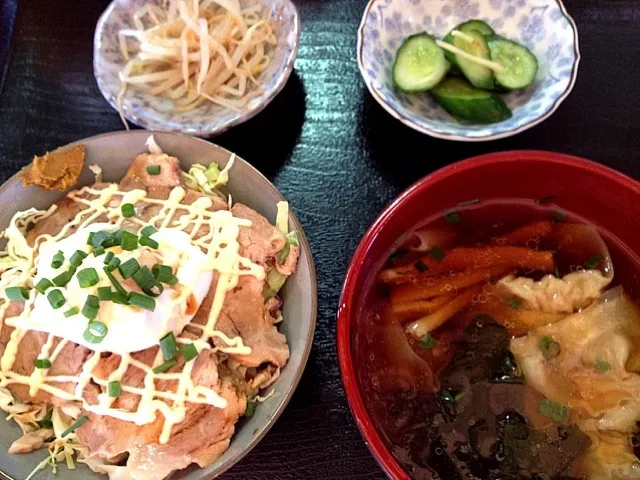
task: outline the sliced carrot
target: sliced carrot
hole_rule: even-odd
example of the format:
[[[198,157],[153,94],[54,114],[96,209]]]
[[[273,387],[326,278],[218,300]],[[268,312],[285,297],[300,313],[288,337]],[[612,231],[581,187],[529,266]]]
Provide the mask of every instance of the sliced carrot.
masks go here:
[[[486,247],[459,247],[455,248],[445,256],[441,263],[441,268],[445,271],[449,270],[460,271],[471,269],[484,268],[499,265],[503,265],[513,268],[518,268],[528,270],[534,270],[553,271],[555,267],[552,251],[541,251],[515,246],[488,246]]]
[[[401,265],[383,270],[379,275],[378,280],[384,283],[391,284],[407,283],[417,278],[438,276],[441,270],[440,264],[434,257],[421,257],[412,259],[411,263]]]
[[[392,304],[393,311],[400,319],[405,321],[432,313],[436,310],[452,300],[454,295],[443,295],[430,300],[421,300],[413,302]]]
[[[473,285],[488,281],[493,278],[506,274],[510,269],[501,265],[496,267],[485,268],[463,272],[452,275],[443,276],[425,283],[400,285],[391,290],[391,303],[396,306],[405,303],[413,302],[443,295],[454,294]]]
[[[508,269],[539,270],[547,272],[553,271],[555,267],[552,251],[539,251],[523,247],[504,245],[506,246],[493,245],[482,247],[458,247],[446,252],[441,262],[428,255],[420,259],[428,269],[421,272],[415,267],[415,263],[409,266],[397,267],[385,270],[379,275],[379,280],[390,285],[402,285],[412,283],[423,283],[434,277],[451,272],[460,272],[474,270],[496,266],[503,266]]]
[[[553,232],[554,226],[553,221],[536,221],[520,227],[494,240],[499,245],[518,245],[525,246],[528,241],[548,237]]]
[[[482,287],[474,287],[459,294],[451,301],[438,310],[413,322],[409,323],[405,328],[406,331],[415,337],[420,338],[426,334],[438,328],[459,312],[471,304],[474,296],[482,293]]]

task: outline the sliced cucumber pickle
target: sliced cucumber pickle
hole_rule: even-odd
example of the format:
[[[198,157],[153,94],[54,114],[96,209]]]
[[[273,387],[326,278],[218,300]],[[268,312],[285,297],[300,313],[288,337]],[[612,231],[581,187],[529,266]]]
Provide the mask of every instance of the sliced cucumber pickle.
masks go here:
[[[429,91],[439,105],[451,115],[460,120],[468,122],[485,124],[503,121],[511,117],[511,111],[500,97],[493,93],[475,88],[465,80],[451,77],[445,80]]]
[[[490,37],[488,43],[491,59],[505,67],[505,71],[501,72],[494,72],[495,82],[502,87],[511,90],[519,89],[529,86],[535,79],[538,68],[538,62],[534,54],[524,46],[510,40],[505,39],[501,37]]]
[[[453,29],[468,34],[473,31],[477,32],[486,37],[494,36],[495,33],[491,26],[481,20],[473,19],[458,25]],[[452,65],[457,66],[457,61],[454,53],[445,51],[445,56]],[[442,40],[453,45],[454,45],[454,37],[450,31]]]
[[[456,61],[459,68],[470,83],[477,88],[490,89],[494,89],[494,78],[493,71],[486,67],[456,54]],[[464,34],[469,37],[465,38],[458,36],[454,37],[453,45],[470,54],[485,59],[490,59],[490,55],[489,48],[485,39],[479,32],[472,30]],[[468,38],[472,39],[471,42]]]
[[[426,33],[409,36],[403,43],[398,50],[393,68],[393,80],[396,87],[406,93],[413,93],[422,92],[430,89],[436,85],[444,78],[450,67],[442,49],[436,45],[433,37]]]

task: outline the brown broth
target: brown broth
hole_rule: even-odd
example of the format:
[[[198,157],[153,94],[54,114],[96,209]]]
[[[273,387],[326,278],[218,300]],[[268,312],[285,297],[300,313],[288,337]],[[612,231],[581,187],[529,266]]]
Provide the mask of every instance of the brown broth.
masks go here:
[[[371,290],[375,300],[371,309],[357,324],[354,341],[359,381],[365,403],[378,431],[394,456],[412,477],[418,479],[457,479],[470,478],[504,480],[525,478],[566,479],[571,477],[572,466],[591,442],[578,428],[559,424],[538,413],[539,394],[524,384],[507,345],[512,336],[504,326],[492,322],[489,317],[477,317],[478,302],[457,314],[432,333],[437,345],[429,349],[423,348],[419,341],[406,333],[390,306],[388,285],[378,285]],[[453,247],[475,247],[495,243],[501,236],[531,222],[551,220],[563,232],[573,230],[565,225],[589,225],[584,219],[550,205],[538,205],[531,200],[511,199],[485,202],[455,209],[454,214],[431,217],[401,238],[390,259],[417,243],[411,234],[427,227],[456,232],[456,240],[440,249],[444,251]],[[581,268],[599,253],[590,240],[585,242],[564,234],[529,238],[524,245],[531,249],[553,251],[557,266],[556,274],[561,276]],[[621,284],[634,301],[640,299],[640,259],[609,232],[599,229],[615,269],[614,280],[610,287]],[[409,252],[394,263],[415,262],[427,253]],[[535,269],[518,269],[518,275],[538,279],[545,273]],[[464,396],[450,401],[457,393],[448,386],[465,384]],[[415,271],[413,281],[432,282],[420,277],[431,274]],[[597,267],[604,271],[607,262],[602,262]],[[391,259],[384,267],[394,266]],[[586,251],[576,251],[577,245]]]

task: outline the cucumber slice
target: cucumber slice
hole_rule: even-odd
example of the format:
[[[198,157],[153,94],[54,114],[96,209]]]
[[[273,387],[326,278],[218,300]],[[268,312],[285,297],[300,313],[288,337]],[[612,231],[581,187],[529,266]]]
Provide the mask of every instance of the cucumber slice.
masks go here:
[[[472,61],[456,55],[456,61],[459,68],[472,85],[478,88],[487,89],[494,89],[494,76],[492,70],[487,67],[478,64]],[[474,40],[470,42],[461,37],[454,37],[453,44],[456,47],[472,55],[486,59],[490,59],[490,55],[489,48],[485,39],[482,34],[474,30],[472,30],[465,34]]]
[[[398,49],[393,68],[393,80],[396,87],[406,93],[423,92],[437,85],[444,77],[449,69],[450,65],[446,59],[443,50],[437,46],[432,36],[423,33],[408,37]]]
[[[538,68],[538,61],[534,54],[527,48],[515,42],[499,37],[493,37],[488,40],[488,44],[492,60],[503,65],[507,69],[502,73],[494,72],[495,81],[499,85],[510,90],[521,89],[531,84],[535,79]]]
[[[486,23],[480,20],[474,19],[457,25],[454,29],[468,34],[472,31],[475,31],[486,37],[495,35],[495,31]],[[445,51],[445,56],[450,63],[454,66],[457,66],[457,62],[454,53]],[[450,31],[442,40],[448,43],[454,45],[454,37]]]
[[[459,78],[447,78],[429,92],[440,106],[457,119],[468,122],[482,124],[499,122],[510,118],[512,114],[510,110],[501,98],[495,94],[475,88],[466,81]]]
[[[495,35],[495,31],[488,24],[483,21],[475,19],[472,19],[457,26],[456,29],[465,33],[470,34],[470,32],[475,31],[486,37]]]

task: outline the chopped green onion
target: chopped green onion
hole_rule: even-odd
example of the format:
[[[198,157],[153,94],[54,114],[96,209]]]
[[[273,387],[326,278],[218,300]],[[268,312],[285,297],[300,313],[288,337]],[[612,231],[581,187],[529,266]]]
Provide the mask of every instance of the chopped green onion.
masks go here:
[[[60,438],[64,438],[82,425],[88,420],[88,416],[82,416],[75,422],[66,430],[62,433]]]
[[[598,267],[603,261],[604,259],[602,255],[598,253],[586,260],[584,264],[586,268],[590,269],[594,269]]]
[[[146,293],[151,296],[158,297],[162,292],[163,288],[161,284],[156,280],[152,272],[148,267],[144,266],[134,273],[132,278],[139,287]],[[152,290],[155,288],[159,289],[159,294]],[[154,293],[147,293],[152,292]]]
[[[74,267],[78,267],[82,264],[83,260],[87,257],[87,253],[83,252],[85,251],[78,250],[71,256],[70,260],[70,264]]]
[[[88,342],[94,344],[101,343],[104,338],[108,333],[108,329],[106,325],[101,322],[97,321],[90,321],[83,335],[84,339]]]
[[[430,333],[426,333],[426,334],[422,336],[419,345],[422,348],[426,350],[432,350],[437,344],[437,342]]]
[[[155,249],[159,248],[159,243],[155,240],[148,237],[141,237],[139,241],[140,245],[149,247]]]
[[[138,236],[125,230],[122,234],[121,242],[120,244],[123,250],[130,251],[135,250],[138,246]]]
[[[128,295],[126,291],[115,277],[111,271],[109,270],[109,266],[105,266],[104,269],[105,273],[112,284],[118,293],[125,296]],[[112,297],[112,301],[116,301],[113,299]]]
[[[43,428],[49,429],[53,428],[52,417],[52,410],[49,410],[46,415],[40,423],[40,426]]]
[[[465,201],[459,203],[458,206],[462,207],[471,206],[477,204],[478,204],[482,201],[481,200],[476,198],[471,200]]]
[[[107,252],[103,262],[105,265],[110,263],[113,258],[114,258],[115,254],[112,252]]]
[[[158,281],[164,283],[168,283],[174,275],[173,274],[173,270],[171,266],[164,265],[160,264],[155,264],[152,269],[153,274]]]
[[[51,367],[51,363],[49,359],[36,359],[34,363],[35,363],[35,368],[40,369],[47,369]]]
[[[121,210],[123,217],[128,218],[135,216],[135,212],[134,205],[129,203],[121,205]]]
[[[91,240],[91,243],[94,248],[98,248],[102,246],[107,247],[112,246],[114,241],[111,233],[104,231],[99,231],[94,234]]]
[[[139,263],[135,259],[131,258],[117,267],[123,279],[128,279],[132,277],[140,268]]]
[[[13,287],[9,287],[5,289],[5,293],[7,297],[11,301],[25,301],[29,299],[29,292],[27,288],[20,286],[15,286]]]
[[[81,288],[89,288],[94,286],[98,284],[100,280],[98,275],[96,269],[91,267],[92,268],[87,268],[82,270],[78,272],[77,276],[79,284],[80,284]]]
[[[120,229],[113,234],[114,245],[120,245],[121,243],[122,236],[124,232],[125,231]]]
[[[53,283],[57,286],[59,287],[63,287],[67,285],[75,273],[75,267],[72,267],[72,268],[62,273],[53,279]]]
[[[54,256],[52,260],[51,267],[55,269],[57,269],[61,267],[64,262],[64,255],[62,251],[58,251]]]
[[[80,313],[80,309],[77,307],[73,307],[65,312],[64,315],[67,318],[69,318],[76,315]]]
[[[178,278],[176,276],[172,276],[166,283],[171,286],[172,286],[178,283]]]
[[[611,370],[611,364],[608,362],[599,358],[600,357],[596,357],[595,365],[595,369],[597,373],[602,374],[604,374],[610,370]]]
[[[448,388],[443,391],[442,396],[443,400],[450,403],[455,403],[461,399],[464,395],[465,392],[462,390],[456,390],[449,388]]]
[[[58,289],[55,289],[48,292],[47,298],[49,303],[53,309],[58,309],[63,306],[67,302],[62,292]]]
[[[140,233],[141,235],[145,237],[149,237],[154,234],[158,232],[158,230],[154,227],[150,225],[143,227]]]
[[[94,249],[93,253],[94,257],[97,257],[101,255],[105,254],[105,247],[102,246],[95,249]]]
[[[95,236],[95,232],[91,232],[88,236],[87,245],[93,245],[93,239]]]
[[[548,361],[555,358],[559,356],[561,349],[560,344],[552,338],[548,336],[544,336],[539,339],[538,346],[542,353],[545,359]]]
[[[109,381],[107,388],[108,392],[108,396],[112,398],[118,398],[121,394],[121,383],[118,381],[111,381],[110,383]]]
[[[556,196],[554,195],[550,195],[541,198],[535,202],[539,205],[542,205],[550,203],[556,199]]]
[[[112,272],[117,268],[118,268],[121,263],[120,259],[116,257],[113,257],[109,262],[107,266],[105,267],[106,271]]]
[[[436,246],[434,246],[428,251],[429,255],[436,259],[436,260],[441,261],[445,258],[445,254],[443,250]]]
[[[569,413],[567,408],[557,403],[547,399],[540,399],[538,407],[538,412],[541,414],[546,416],[559,423],[567,424],[567,422]]]
[[[127,294],[123,294],[119,292],[112,292],[111,302],[118,304],[127,305],[129,304],[129,299]]]
[[[428,266],[421,260],[417,260],[419,261],[415,262],[414,266],[418,272],[422,273],[426,273],[424,272],[428,271]]]
[[[99,287],[97,291],[98,295],[98,299],[101,301],[110,301],[112,298],[112,291],[110,287]]]
[[[155,299],[135,292],[130,292],[128,300],[130,305],[134,305],[143,309],[151,311],[155,311],[156,303]]]
[[[567,215],[565,211],[559,210],[554,210],[552,214],[552,217],[555,222],[560,223],[564,222],[566,218]]]
[[[405,249],[400,249],[402,250],[397,250],[392,253],[389,257],[389,261],[392,263],[396,263],[399,260],[405,256],[409,254],[409,250]]]
[[[161,170],[161,166],[159,165],[150,165],[146,167],[146,170],[149,175],[155,176],[160,174]]]
[[[35,288],[39,293],[44,294],[48,288],[50,288],[54,286],[53,282],[46,278],[43,278],[36,284]]]
[[[152,369],[153,373],[158,374],[166,371],[177,364],[177,362],[175,359],[171,359],[160,365],[159,366]]]
[[[255,401],[248,401],[247,403],[247,407],[243,416],[248,418],[252,417],[255,413],[257,402]]]
[[[508,304],[511,308],[515,310],[519,310],[521,306],[521,304],[519,300],[515,299],[511,299],[508,303]]]
[[[173,332],[170,332],[160,339],[160,346],[165,360],[168,360],[174,357],[178,353],[177,342],[175,336]]]
[[[462,219],[460,214],[459,213],[454,211],[447,212],[444,216],[446,220],[449,224],[456,224],[460,223]]]
[[[197,357],[199,353],[198,352],[196,347],[193,343],[185,345],[181,350],[181,353],[186,363],[192,360]]]
[[[84,305],[81,314],[90,320],[96,320],[99,310],[99,298],[93,295],[89,295]]]

